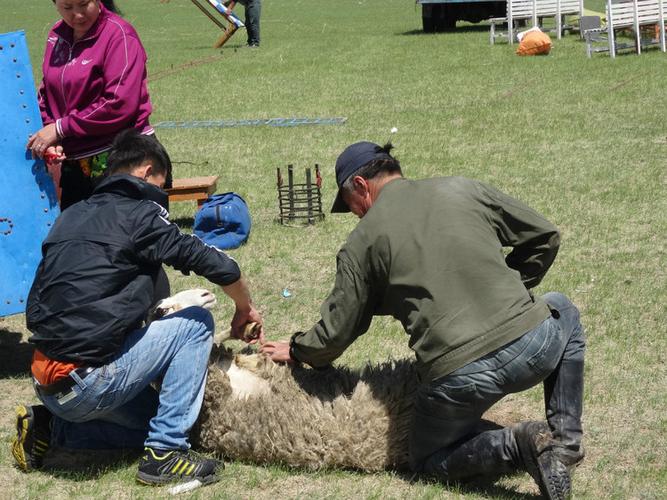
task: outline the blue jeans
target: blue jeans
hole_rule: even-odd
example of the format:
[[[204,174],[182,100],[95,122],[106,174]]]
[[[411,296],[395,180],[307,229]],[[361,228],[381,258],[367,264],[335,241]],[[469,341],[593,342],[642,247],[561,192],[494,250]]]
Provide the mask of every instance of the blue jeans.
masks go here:
[[[77,382],[65,393],[50,395],[37,394],[53,415],[51,442],[53,446],[72,448],[103,449],[152,447],[162,449],[189,449],[188,434],[197,419],[202,404],[209,357],[213,341],[214,323],[210,312],[200,307],[191,307],[175,313],[127,335],[116,358],[112,362],[94,369],[82,379],[74,371],[70,375]],[[159,393],[149,384],[160,379],[162,384]]]
[[[553,435],[564,447],[578,454],[581,443],[581,415],[583,392],[583,366],[585,343],[578,310],[563,294],[552,292],[542,297],[556,313],[518,339],[443,377],[420,386],[415,403],[415,418],[409,441],[410,465],[413,470],[434,474],[449,480],[459,480],[486,473],[508,473],[520,467],[520,457],[511,428],[479,432],[479,424],[483,413],[507,394],[519,392],[544,382],[547,420]]]

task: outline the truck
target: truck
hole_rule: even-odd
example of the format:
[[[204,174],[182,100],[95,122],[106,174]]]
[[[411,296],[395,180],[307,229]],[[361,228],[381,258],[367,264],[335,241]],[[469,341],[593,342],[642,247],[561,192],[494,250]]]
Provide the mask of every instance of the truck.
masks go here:
[[[422,23],[424,32],[430,32],[449,31],[455,29],[457,20],[461,20],[476,23],[494,17],[505,17],[506,13],[506,1],[470,0],[416,0],[416,4],[421,4],[422,10]]]

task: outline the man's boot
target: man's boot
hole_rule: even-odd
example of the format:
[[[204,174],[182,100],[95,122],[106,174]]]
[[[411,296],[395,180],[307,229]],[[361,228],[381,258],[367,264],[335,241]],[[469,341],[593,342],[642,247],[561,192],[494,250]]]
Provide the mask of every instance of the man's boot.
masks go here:
[[[424,465],[423,472],[437,476],[440,480],[447,482],[462,482],[477,481],[487,483],[493,482],[502,476],[514,473],[523,468],[521,457],[511,428],[503,428],[482,432],[462,443],[437,452],[428,459]]]
[[[572,360],[564,357],[555,371],[544,381],[545,409],[548,423],[554,440],[553,449],[561,462],[571,469],[577,466],[584,459],[584,450],[581,442],[582,438],[582,425],[584,364],[583,360]]]
[[[543,496],[549,500],[565,500],[571,497],[571,482],[569,470],[552,447],[553,440],[547,422],[522,422],[513,427],[514,434],[524,468],[533,478],[538,485]]]

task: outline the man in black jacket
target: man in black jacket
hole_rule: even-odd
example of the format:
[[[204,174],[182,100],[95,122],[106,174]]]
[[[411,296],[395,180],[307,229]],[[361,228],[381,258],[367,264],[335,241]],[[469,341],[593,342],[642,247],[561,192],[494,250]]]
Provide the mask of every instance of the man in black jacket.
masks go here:
[[[243,326],[250,321],[262,324],[236,262],[224,253],[181,231],[168,221],[168,197],[162,189],[171,163],[165,150],[155,139],[129,130],[117,136],[108,160],[109,176],[103,180],[89,199],[76,204],[61,214],[43,244],[43,256],[28,298],[26,317],[35,347],[32,369],[36,393],[45,406],[17,407],[17,437],[11,449],[20,467],[26,471],[39,467],[48,445],[76,448],[124,448],[145,446],[146,452],[140,463],[137,480],[149,484],[196,479],[205,484],[216,481],[217,461],[193,457],[189,452],[188,432],[197,418],[202,402],[214,328],[212,315],[203,307],[190,307],[143,327],[148,311],[160,297],[156,291],[164,262],[186,274],[193,271],[219,286],[235,302],[236,310],[231,324],[233,337],[241,338]],[[162,383],[159,393],[149,384],[160,378]]]

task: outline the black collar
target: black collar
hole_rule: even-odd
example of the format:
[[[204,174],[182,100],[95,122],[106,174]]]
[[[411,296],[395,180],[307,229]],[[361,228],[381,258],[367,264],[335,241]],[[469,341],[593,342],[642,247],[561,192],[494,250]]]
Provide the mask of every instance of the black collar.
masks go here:
[[[158,187],[130,174],[114,174],[102,180],[98,186],[94,189],[94,194],[103,193],[111,193],[140,200],[150,200],[156,202],[167,210],[169,209],[168,193]]]

